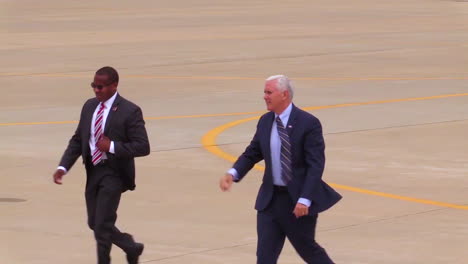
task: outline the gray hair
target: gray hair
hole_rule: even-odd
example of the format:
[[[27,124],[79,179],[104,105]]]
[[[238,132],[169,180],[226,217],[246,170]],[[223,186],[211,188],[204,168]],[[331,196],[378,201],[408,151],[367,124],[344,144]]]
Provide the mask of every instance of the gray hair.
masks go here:
[[[289,94],[289,98],[292,100],[293,99],[294,91],[294,87],[292,82],[287,76],[283,75],[274,75],[269,77],[265,80],[268,82],[268,81],[277,80],[276,85],[277,88],[282,92],[286,91],[287,90]]]

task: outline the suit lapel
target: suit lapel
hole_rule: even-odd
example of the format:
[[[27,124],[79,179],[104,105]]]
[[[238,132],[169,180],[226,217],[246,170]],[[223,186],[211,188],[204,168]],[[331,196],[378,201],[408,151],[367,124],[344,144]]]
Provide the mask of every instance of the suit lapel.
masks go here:
[[[293,103],[289,119],[288,120],[288,124],[286,125],[286,129],[288,133],[288,134],[291,138],[292,133],[296,126],[297,117],[298,109]]]
[[[266,165],[267,164],[271,164],[271,145],[270,147],[271,139],[271,133],[275,115],[273,112],[270,112],[268,117],[265,118],[265,131],[266,132],[262,133],[261,139],[262,145],[265,151],[263,153]],[[267,174],[271,175],[271,169],[270,166],[267,166],[268,169],[270,169],[267,173]]]
[[[109,129],[110,129],[110,125],[112,122],[113,118],[118,110],[118,106],[121,101],[121,98],[119,94],[118,93],[112,105],[106,120],[106,122],[104,130],[104,135],[108,135]]]
[[[266,131],[264,134],[264,138],[263,140],[267,143],[265,144],[266,148],[266,153],[270,153],[270,149],[271,133],[274,120],[275,115],[273,114],[275,113],[271,112],[268,114],[270,115],[267,119],[266,117],[267,122]]]
[[[86,111],[87,111],[83,125],[84,134],[86,135],[86,138],[84,138],[83,142],[89,142],[89,140],[91,132],[91,127],[93,115],[99,103],[99,102],[96,98],[90,105]]]

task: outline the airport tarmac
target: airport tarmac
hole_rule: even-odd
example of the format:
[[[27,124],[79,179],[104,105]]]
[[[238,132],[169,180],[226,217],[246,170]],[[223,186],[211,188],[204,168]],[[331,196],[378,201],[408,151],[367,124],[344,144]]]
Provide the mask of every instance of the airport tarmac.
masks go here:
[[[325,137],[327,162],[323,178],[344,196],[342,201],[319,217],[317,239],[337,264],[459,264],[468,263],[468,141],[465,134],[468,129],[468,2],[444,0],[347,1],[343,0],[243,1],[183,0],[165,1],[22,1],[0,0],[0,90],[0,185],[0,264],[96,263],[94,236],[87,226],[84,196],[85,175],[80,159],[66,176],[62,187],[52,183],[52,174],[76,126],[82,104],[94,94],[89,85],[97,68],[108,65],[115,67],[120,73],[119,93],[143,108],[152,150],[151,155],[137,159],[137,191],[123,193],[117,225],[146,245],[140,263],[180,264],[225,264],[256,263],[256,212],[253,207],[263,171],[255,169],[228,193],[219,191],[218,181],[253,137],[258,116],[266,111],[263,96],[264,79],[271,75],[286,74],[296,83],[294,103],[321,119]],[[288,241],[279,260],[281,264],[303,263]],[[126,264],[124,252],[113,246],[111,263]]]

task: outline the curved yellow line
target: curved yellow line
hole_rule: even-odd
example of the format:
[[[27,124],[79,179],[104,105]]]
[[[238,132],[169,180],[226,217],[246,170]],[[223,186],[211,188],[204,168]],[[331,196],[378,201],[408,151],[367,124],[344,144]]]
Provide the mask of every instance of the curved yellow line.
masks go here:
[[[468,206],[464,205],[451,204],[449,203],[435,201],[422,199],[403,196],[387,193],[369,190],[354,187],[343,185],[332,183],[329,184],[334,187],[334,188],[346,190],[354,192],[362,193],[370,195],[380,196],[395,199],[408,201],[412,202],[432,205],[457,209],[468,210]]]
[[[232,127],[239,125],[239,124],[253,120],[259,119],[259,116],[243,119],[231,122],[215,128],[211,130],[202,137],[202,144],[205,149],[213,154],[231,162],[235,162],[237,158],[225,152],[219,148],[216,142],[216,137],[224,131]],[[259,165],[255,165],[254,168],[264,171],[264,167]]]
[[[228,129],[246,122],[259,119],[259,116],[243,119],[227,123],[223,125],[217,127],[207,132],[202,138],[201,142],[204,148],[211,153],[226,160],[234,163],[237,159],[236,157],[224,151],[217,145],[216,140],[219,135],[223,132]],[[329,185],[335,188],[364,194],[384,197],[394,199],[424,204],[432,205],[441,207],[445,207],[457,209],[468,210],[468,206],[453,204],[442,202],[422,199],[410,197],[403,196],[387,193],[370,190],[349,186],[333,183],[329,183]],[[260,171],[264,171],[264,166],[256,165],[253,167]],[[335,106],[338,107],[346,107],[344,106]]]

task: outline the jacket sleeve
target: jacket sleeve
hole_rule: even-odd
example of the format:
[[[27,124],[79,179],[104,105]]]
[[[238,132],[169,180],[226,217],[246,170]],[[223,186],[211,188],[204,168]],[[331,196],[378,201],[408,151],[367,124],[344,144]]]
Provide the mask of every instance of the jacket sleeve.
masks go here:
[[[79,123],[76,129],[74,134],[69,141],[68,145],[62,156],[59,166],[63,166],[68,171],[70,170],[78,158],[82,153],[82,143],[83,145],[81,134],[83,115],[85,107],[84,105],[83,108],[81,112],[80,119]]]
[[[242,153],[232,167],[238,172],[238,178],[234,181],[238,182],[252,169],[255,164],[264,159],[261,149],[259,138],[259,129],[262,118],[257,125],[257,129],[255,134],[249,145],[248,145],[243,154]]]
[[[142,112],[140,108],[136,107],[133,111],[127,118],[125,125],[126,133],[128,136],[128,142],[119,142],[121,141],[114,142],[115,154],[115,158],[130,158],[144,156],[149,155],[150,151],[150,146],[144,121]]]

